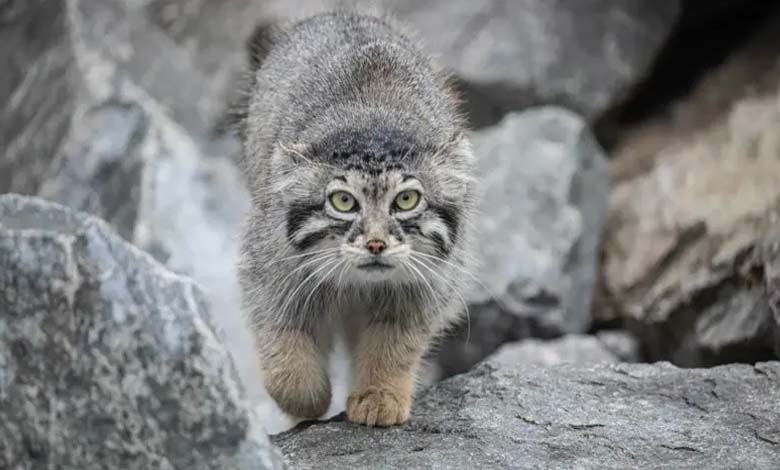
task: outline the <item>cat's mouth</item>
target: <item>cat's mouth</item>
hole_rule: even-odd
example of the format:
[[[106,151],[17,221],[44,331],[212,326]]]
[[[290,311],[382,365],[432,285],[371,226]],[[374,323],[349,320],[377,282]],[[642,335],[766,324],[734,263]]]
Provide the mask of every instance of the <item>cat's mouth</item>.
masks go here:
[[[394,268],[393,266],[379,261],[374,261],[364,264],[358,266],[359,269],[370,271],[382,271],[389,270]]]

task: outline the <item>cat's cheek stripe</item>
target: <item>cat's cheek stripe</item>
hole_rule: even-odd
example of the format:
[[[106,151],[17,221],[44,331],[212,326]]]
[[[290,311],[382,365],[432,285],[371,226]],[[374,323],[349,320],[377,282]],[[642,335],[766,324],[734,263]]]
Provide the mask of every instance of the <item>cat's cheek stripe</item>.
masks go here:
[[[443,222],[447,227],[452,244],[456,241],[458,233],[460,217],[460,210],[449,204],[429,204],[429,209],[433,211]]]
[[[341,222],[320,228],[319,228],[309,233],[303,234],[297,233],[291,241],[294,247],[300,251],[310,248],[319,242],[330,236],[339,237],[343,237],[350,229],[352,225],[352,222]]]
[[[401,226],[406,234],[421,234],[421,230],[419,224],[415,221],[408,220],[400,222]]]
[[[306,235],[299,241],[293,241],[293,246],[300,251],[310,248],[319,242],[325,239],[328,235],[328,229],[323,229]]]
[[[430,233],[429,238],[434,242],[436,246],[437,252],[441,257],[447,257],[451,251],[445,242],[444,238],[438,232]]]
[[[304,224],[311,216],[322,210],[322,206],[318,204],[294,204],[288,209],[287,216],[286,230],[288,239],[293,240]]]

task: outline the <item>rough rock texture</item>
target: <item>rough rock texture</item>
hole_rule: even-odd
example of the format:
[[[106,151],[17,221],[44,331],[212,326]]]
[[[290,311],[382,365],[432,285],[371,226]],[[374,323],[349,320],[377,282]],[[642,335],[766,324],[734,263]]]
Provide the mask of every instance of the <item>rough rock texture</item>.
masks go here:
[[[777,257],[772,254],[780,240],[780,134],[776,131],[780,116],[780,59],[776,46],[780,36],[780,16],[770,25],[774,25],[705,82],[679,110],[682,122],[701,124],[689,134],[675,134],[655,139],[654,147],[639,139],[622,151],[628,156],[647,151],[646,171],[619,183],[612,194],[604,253],[604,284],[610,309],[599,307],[598,312],[611,312],[641,338],[651,359],[666,359],[685,366],[709,365],[727,362],[764,360],[771,357],[775,342],[773,332],[779,325],[772,307],[776,309]],[[723,112],[711,116],[707,111],[713,102],[724,103],[723,95],[715,93],[720,83],[744,86],[733,103],[725,103]],[[619,152],[616,162],[625,156]]]
[[[526,366],[530,365],[549,366],[564,364],[576,364],[587,365],[620,362],[618,357],[606,348],[599,339],[591,335],[568,335],[558,339],[547,341],[535,339],[523,340],[517,343],[507,344],[498,349],[489,359],[494,365],[509,366]]]
[[[387,0],[380,3],[402,20],[409,23],[433,53],[441,56],[442,63],[452,70],[468,91],[467,96],[479,109],[471,109],[477,125],[492,121],[503,113],[539,104],[556,104],[570,108],[589,118],[596,116],[614,103],[643,75],[674,24],[679,9],[678,0],[665,0],[648,3],[642,0],[588,0],[573,2],[565,0],[428,0]],[[320,11],[337,2],[318,0],[276,0],[268,2],[274,17],[300,16],[302,11]]]
[[[204,299],[192,282],[173,275],[151,258],[122,241],[101,221],[40,200],[6,195],[0,197],[0,468],[159,469],[244,469],[281,468],[281,463],[243,399],[230,357],[214,334]]]
[[[476,276],[480,281],[469,295],[471,326],[445,345],[441,354],[445,374],[462,371],[487,355],[502,343],[532,336],[553,337],[561,334],[585,332],[589,325],[592,294],[597,278],[597,251],[606,210],[609,186],[606,161],[583,120],[570,112],[558,108],[548,107],[508,115],[499,125],[476,133],[472,139],[478,157],[482,189],[479,226],[480,268]]]
[[[372,469],[540,468],[561,469],[647,468],[708,469],[777,469],[780,453],[780,363],[724,366],[706,370],[679,369],[667,364],[650,365],[562,366],[552,368],[496,366],[489,362],[469,373],[442,382],[418,400],[409,424],[393,429],[369,429],[338,421],[294,430],[276,438],[291,469],[341,468]]]

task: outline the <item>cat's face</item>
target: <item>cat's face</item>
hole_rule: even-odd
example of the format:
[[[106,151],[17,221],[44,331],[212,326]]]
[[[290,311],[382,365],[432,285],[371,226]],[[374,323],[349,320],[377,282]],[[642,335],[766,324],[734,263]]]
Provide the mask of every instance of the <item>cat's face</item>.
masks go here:
[[[442,264],[446,265],[458,239],[463,213],[463,198],[468,193],[467,182],[456,177],[453,172],[436,164],[434,156],[417,156],[415,163],[391,164],[377,162],[373,165],[337,165],[301,158],[281,170],[287,185],[278,189],[285,194],[286,236],[297,257],[295,264],[310,273],[312,277],[331,280],[338,285],[355,285],[373,283],[424,283],[426,279],[437,278]]]

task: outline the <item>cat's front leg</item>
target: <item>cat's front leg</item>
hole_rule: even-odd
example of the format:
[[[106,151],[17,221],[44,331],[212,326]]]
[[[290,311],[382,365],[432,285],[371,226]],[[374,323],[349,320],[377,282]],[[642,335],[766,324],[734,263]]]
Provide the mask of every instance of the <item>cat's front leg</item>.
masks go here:
[[[274,331],[266,331],[258,337],[258,347],[264,374],[265,386],[271,396],[284,411],[295,417],[307,419],[316,419],[325,414],[331,402],[331,385],[326,371],[327,358],[322,346],[313,335],[292,328]]]
[[[431,337],[422,328],[412,328],[390,321],[378,321],[367,326],[363,332],[354,351],[355,384],[347,400],[347,416],[350,421],[371,426],[389,426],[405,423],[409,419],[417,373],[422,358]]]

